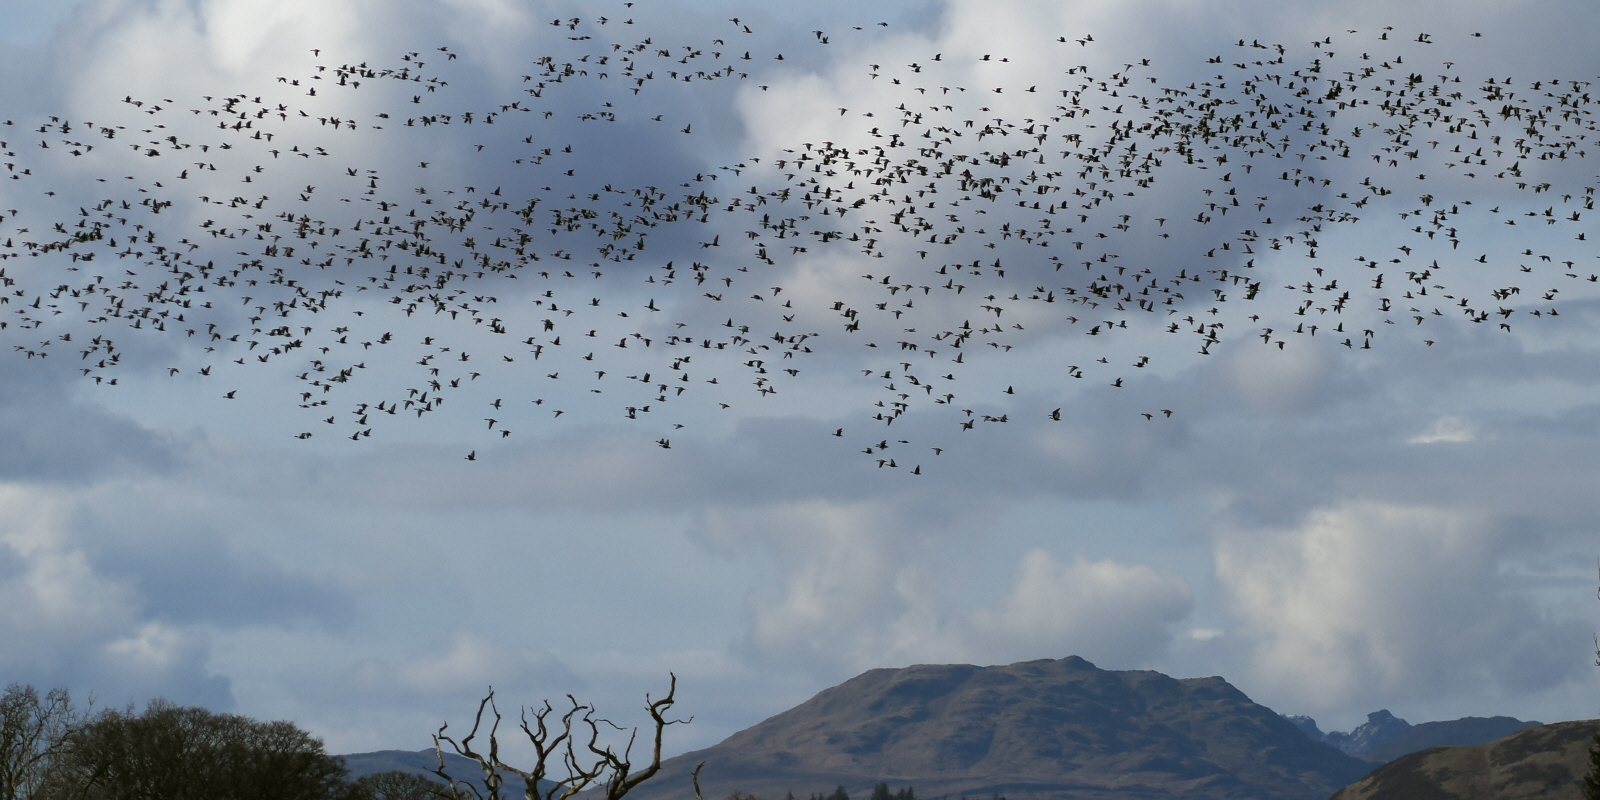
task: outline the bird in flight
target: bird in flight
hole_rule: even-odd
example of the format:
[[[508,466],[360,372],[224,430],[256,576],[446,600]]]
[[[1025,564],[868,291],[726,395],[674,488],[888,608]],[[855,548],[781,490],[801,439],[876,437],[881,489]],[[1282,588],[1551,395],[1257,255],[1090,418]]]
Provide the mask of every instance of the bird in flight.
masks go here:
[[[1308,48],[1241,40],[1176,75],[1155,75],[1145,54],[1128,53],[1106,71],[1077,64],[1096,39],[1084,31],[1037,31],[1050,50],[1017,79],[968,69],[1014,69],[1019,53],[863,64],[848,105],[822,105],[829,135],[718,163],[680,158],[686,143],[722,135],[714,117],[684,112],[683,141],[655,126],[682,97],[730,104],[741,86],[781,87],[801,62],[733,17],[738,52],[713,35],[634,30],[632,40],[601,39],[599,18],[565,20],[536,44],[543,52],[509,82],[466,88],[474,53],[441,48],[352,65],[317,47],[293,74],[261,76],[194,97],[125,94],[94,114],[46,114],[0,128],[1,335],[21,362],[70,361],[106,391],[156,336],[197,353],[197,369],[163,368],[172,382],[288,365],[299,407],[358,443],[387,425],[451,415],[477,386],[516,386],[530,351],[564,387],[591,368],[562,403],[578,419],[610,419],[647,429],[662,450],[690,412],[800,393],[828,404],[845,395],[813,387],[810,366],[853,361],[867,402],[852,409],[869,438],[917,417],[948,434],[993,429],[1024,412],[1073,426],[1071,392],[1154,391],[1147,373],[1234,347],[1325,347],[1357,357],[1387,341],[1433,343],[1476,327],[1504,336],[1560,316],[1598,280],[1581,269],[1597,184],[1579,165],[1596,138],[1594,99],[1582,79],[1469,74],[1472,60],[1427,61],[1443,34],[1326,36]],[[480,436],[560,423],[495,402]],[[864,22],[812,35],[807,46],[847,40],[869,54],[888,26]],[[661,156],[635,184],[590,167]],[[1042,341],[1058,342],[1074,363],[1044,375],[1036,366]],[[1188,340],[1136,358],[1137,378],[1109,371],[1138,347]],[[1164,425],[1175,411],[1138,412],[1126,414]],[[1469,55],[1477,34],[1454,43]]]

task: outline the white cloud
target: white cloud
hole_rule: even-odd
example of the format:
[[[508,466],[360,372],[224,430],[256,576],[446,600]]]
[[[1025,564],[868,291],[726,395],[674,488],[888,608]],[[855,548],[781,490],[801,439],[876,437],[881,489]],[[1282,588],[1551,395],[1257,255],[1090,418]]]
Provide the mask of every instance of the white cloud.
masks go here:
[[[1407,444],[1462,443],[1474,441],[1477,437],[1476,427],[1469,421],[1457,416],[1445,416],[1436,420],[1426,431],[1408,439]]]
[[[0,488],[0,544],[11,549],[20,562],[0,590],[0,606],[13,636],[19,640],[27,634],[53,633],[59,637],[70,637],[88,627],[106,630],[125,620],[135,598],[129,587],[95,575],[84,552],[70,542],[64,532],[66,511],[61,500],[46,493],[15,486],[4,486]]]
[[[83,544],[76,541],[68,521],[69,499],[44,491],[7,484],[0,487],[0,554],[11,551],[8,568],[0,573],[0,641],[28,643],[26,647],[0,648],[0,668],[15,680],[46,686],[90,687],[97,696],[112,703],[164,695],[176,701],[202,703],[217,709],[234,705],[227,678],[209,673],[210,642],[204,631],[193,626],[175,626],[151,619],[142,611],[142,599],[130,582],[96,572]]]
[[[1236,398],[1246,406],[1254,410],[1281,413],[1301,412],[1320,405],[1333,385],[1335,362],[1324,347],[1317,347],[1296,339],[1286,348],[1246,346],[1231,348],[1226,356],[1229,387]]]
[[[1221,535],[1216,550],[1216,572],[1240,619],[1237,639],[1248,643],[1245,657],[1253,680],[1277,697],[1291,697],[1318,710],[1391,704],[1401,698],[1419,702],[1480,692],[1536,693],[1575,677],[1584,662],[1572,658],[1579,634],[1570,618],[1552,617],[1500,576],[1508,535],[1483,518],[1434,507],[1371,503],[1348,503],[1312,512],[1290,530],[1230,530]]]
[[[453,637],[448,652],[407,664],[400,668],[397,676],[402,685],[414,691],[447,692],[479,688],[497,680],[525,681],[525,676],[548,671],[553,664],[564,671],[557,661],[547,655],[513,648],[471,632],[459,632]]]
[[[833,677],[883,665],[940,662],[1007,663],[1025,659],[1079,655],[1109,666],[1129,667],[1148,664],[1161,654],[1193,607],[1193,594],[1184,581],[1142,565],[1077,557],[1064,564],[1043,549],[1032,549],[1020,557],[1008,591],[991,606],[962,582],[976,580],[972,564],[966,569],[944,557],[939,542],[978,526],[977,518],[923,524],[914,535],[905,530],[905,511],[876,503],[841,505],[812,502],[741,513],[719,512],[706,527],[725,544],[740,538],[771,549],[779,576],[773,591],[752,594],[742,652],[755,664]]]
[[[1033,549],[1022,558],[1010,594],[1000,608],[975,612],[970,625],[971,649],[999,662],[1077,654],[1102,665],[1126,668],[1145,664],[1160,654],[1173,636],[1173,626],[1187,618],[1195,604],[1192,592],[1182,579],[1161,574],[1147,566],[1113,561],[1091,561],[1080,556],[1064,565],[1042,549]]]
[[[927,580],[927,562],[896,530],[905,522],[883,503],[836,504],[814,501],[775,506],[753,511],[717,510],[708,515],[704,527],[710,539],[767,549],[775,558],[780,576],[773,592],[759,592],[750,597],[749,625],[742,648],[756,663],[829,673],[857,671],[885,659],[898,660],[939,649],[940,617],[937,600]]]

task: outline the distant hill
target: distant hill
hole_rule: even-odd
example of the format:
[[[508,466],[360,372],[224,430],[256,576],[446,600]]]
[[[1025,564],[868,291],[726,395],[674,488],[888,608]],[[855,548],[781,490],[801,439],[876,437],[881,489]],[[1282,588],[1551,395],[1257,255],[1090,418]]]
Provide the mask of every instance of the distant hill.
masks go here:
[[[1304,716],[1286,717],[1313,740],[1325,742],[1348,754],[1378,762],[1386,762],[1406,754],[1440,746],[1465,746],[1489,742],[1542,723],[1501,716],[1488,718],[1468,717],[1455,720],[1423,723],[1415,726],[1385,710],[1369,713],[1367,722],[1347,733],[1338,731],[1323,733],[1312,718]]]
[[[337,756],[343,759],[351,781],[366,775],[392,771],[401,771],[420,775],[436,781],[443,782],[433,771],[439,765],[436,754],[432,747],[417,751],[389,750]],[[444,760],[447,772],[459,782],[469,782],[482,789],[482,771],[476,762],[459,755],[446,753]],[[521,778],[513,774],[506,774],[502,793],[504,797],[521,798],[526,784]]]
[[[1600,720],[1555,723],[1529,728],[1489,743],[1463,747],[1440,747],[1400,756],[1335,794],[1329,800],[1578,800],[1581,796],[1581,779],[1588,771],[1588,749]]]
[[[629,795],[640,800],[692,800],[690,772],[704,760],[701,783],[705,798],[718,800],[737,790],[772,799],[830,792],[840,785],[855,796],[866,796],[877,781],[913,786],[919,796],[1038,798],[1054,800],[1190,799],[1195,800],[1321,800],[1371,769],[1371,764],[1309,739],[1292,723],[1217,677],[1177,679],[1152,671],[1106,671],[1078,657],[995,666],[929,665],[869,671],[711,747],[667,760],[661,773]]]
[[[1502,715],[1488,718],[1468,717],[1455,720],[1423,723],[1412,726],[1395,740],[1373,746],[1360,755],[1380,761],[1389,761],[1407,754],[1441,746],[1469,746],[1490,742],[1523,730],[1541,726],[1537,721],[1524,721]]]
[[[1322,740],[1349,754],[1379,760],[1384,760],[1371,755],[1377,749],[1389,746],[1401,739],[1412,727],[1406,720],[1395,717],[1389,710],[1385,709],[1368,714],[1367,722],[1347,733],[1331,732]],[[1482,741],[1499,737],[1492,736]],[[1472,744],[1480,742],[1466,742]]]

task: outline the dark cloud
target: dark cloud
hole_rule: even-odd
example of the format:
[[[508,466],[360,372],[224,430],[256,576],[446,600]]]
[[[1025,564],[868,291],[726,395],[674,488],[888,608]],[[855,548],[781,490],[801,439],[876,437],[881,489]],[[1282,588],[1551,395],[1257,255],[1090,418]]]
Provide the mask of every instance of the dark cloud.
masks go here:
[[[185,463],[193,443],[180,434],[153,430],[128,417],[74,397],[71,389],[48,372],[40,374],[12,364],[12,378],[0,383],[0,480],[78,484],[107,476],[137,472],[165,473]]]
[[[644,250],[592,277],[591,228],[540,240],[552,277],[481,284],[507,325],[540,328],[552,286],[577,310],[539,360],[480,326],[343,285],[362,316],[308,320],[307,350],[336,343],[330,327],[348,324],[362,372],[327,392],[292,381],[312,364],[260,363],[260,344],[119,330],[122,384],[78,387],[78,356],[63,342],[46,360],[0,353],[0,479],[9,483],[0,547],[0,634],[27,647],[0,654],[6,673],[122,701],[154,696],[301,720],[342,748],[420,747],[441,718],[461,720],[490,683],[524,702],[575,690],[628,709],[673,668],[712,714],[695,739],[710,742],[863,667],[946,659],[985,662],[1077,652],[1112,666],[1224,675],[1277,707],[1350,717],[1405,702],[1436,717],[1504,713],[1545,719],[1584,690],[1587,638],[1572,609],[1593,597],[1584,549],[1595,526],[1594,300],[1562,297],[1560,317],[1527,316],[1547,282],[1572,281],[1561,262],[1587,245],[1550,238],[1549,262],[1533,260],[1490,208],[1528,205],[1504,184],[1455,187],[1472,202],[1474,256],[1527,264],[1512,332],[1456,320],[1433,284],[1412,300],[1426,323],[1352,310],[1336,336],[1331,315],[1293,311],[1319,263],[1358,290],[1384,271],[1391,286],[1407,281],[1388,251],[1415,223],[1378,217],[1327,231],[1316,262],[1261,246],[1254,257],[1264,300],[1245,312],[1194,282],[1170,308],[1182,331],[1084,331],[1102,311],[1003,300],[1012,348],[947,348],[896,350],[897,340],[990,321],[973,297],[1061,284],[1055,263],[1016,243],[953,245],[948,263],[1005,258],[1019,282],[975,278],[956,300],[925,289],[903,322],[879,313],[848,334],[832,305],[887,302],[881,279],[932,270],[907,242],[881,261],[822,249],[765,266],[731,254],[759,213],[653,228]],[[1398,50],[1425,76],[1452,60],[1464,80],[1594,75],[1588,5],[1298,4],[1243,2],[1180,9],[1167,4],[900,3],[876,8],[817,2],[779,12],[731,4],[639,7],[635,26],[601,30],[620,44],[653,32],[663,48],[722,35],[729,50],[763,53],[745,82],[655,85],[636,96],[623,81],[552,83],[539,109],[513,124],[406,127],[399,115],[357,138],[308,122],[295,131],[328,148],[339,168],[282,167],[283,191],[377,169],[384,191],[542,199],[545,213],[605,184],[727,196],[785,180],[769,160],[785,148],[864,136],[861,113],[892,95],[866,66],[918,63],[950,85],[1051,86],[1067,61],[1108,75],[1143,57],[1174,88],[1227,71],[1240,37],[1290,45],[1301,61],[1332,49],[1340,65]],[[212,136],[199,96],[285,92],[274,80],[345,60],[386,67],[415,50],[452,83],[433,94],[378,82],[336,97],[372,125],[379,110],[454,114],[521,96],[538,54],[577,58],[592,47],[549,19],[596,14],[588,4],[397,4],[375,25],[342,4],[135,6],[87,3],[50,49],[5,64],[7,113],[155,122],[121,97],[173,98],[172,131]],[[1168,170],[1155,192],[1112,201],[1145,227],[1161,216],[1171,239],[1127,239],[1117,258],[1164,280],[1217,268],[1215,227],[1181,224],[1216,178]],[[778,365],[763,328],[723,355],[696,345],[684,400],[658,401],[664,342],[682,323],[715,331],[781,283],[812,349]],[[1305,228],[1301,212],[1368,178],[1369,162],[1316,163],[1334,184],[1291,191],[1265,170],[1232,177],[1240,195],[1283,199],[1258,242]],[[1164,508],[1211,544],[1215,567],[1169,574],[1174,535],[1151,509]],[[218,324],[248,330],[273,313],[264,274],[215,310]],[[1062,511],[1047,548],[998,522],[1030,503]],[[722,299],[675,295],[698,261],[740,280]],[[1441,238],[1442,283],[1478,299],[1504,282],[1451,261]],[[93,174],[66,172],[84,183],[33,203],[72,216],[105,193]],[[441,413],[415,420],[417,377],[462,380]],[[1012,92],[962,106],[1014,118],[1050,110]],[[476,143],[493,153],[553,150],[541,172],[477,157]],[[348,276],[286,259],[284,277],[325,288]],[[94,162],[116,180],[157,160],[131,151]],[[28,259],[5,261],[9,276],[36,284],[54,268]],[[1203,356],[1189,318],[1229,323]],[[1121,508],[1134,521],[1111,556],[1100,543]],[[354,401],[414,402],[398,414],[352,414]],[[182,237],[206,219],[173,214],[151,224]],[[763,395],[740,364],[758,358],[779,392]],[[632,114],[614,124],[579,118],[609,103]],[[947,404],[919,385],[954,371]],[[615,347],[633,331],[651,337],[654,349]],[[1528,181],[1562,178],[1560,171],[1528,163]],[[921,405],[888,423],[900,392]],[[613,195],[597,206],[623,211],[636,195]],[[304,208],[335,221],[336,199]],[[1095,48],[1054,40],[1093,33]],[[82,323],[71,347],[102,332]],[[1324,319],[1315,337],[1286,331]]]
[[[97,542],[90,563],[100,573],[112,579],[124,580],[139,593],[145,612],[153,618],[182,625],[201,623],[229,628],[257,625],[292,625],[306,620],[341,630],[350,623],[355,602],[347,590],[325,577],[314,577],[292,571],[264,552],[237,551],[225,544],[218,530],[170,531],[128,530],[114,520],[99,520],[82,532],[86,539]],[[328,564],[323,569],[337,573],[337,566]]]

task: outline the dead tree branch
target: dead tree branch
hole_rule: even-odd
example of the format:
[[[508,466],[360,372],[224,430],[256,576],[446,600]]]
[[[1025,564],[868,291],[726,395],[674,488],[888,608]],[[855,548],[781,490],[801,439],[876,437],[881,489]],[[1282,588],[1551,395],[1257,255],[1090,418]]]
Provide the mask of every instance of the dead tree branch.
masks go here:
[[[666,718],[667,712],[675,702],[676,678],[672,674],[667,695],[653,701],[648,694],[646,708],[653,725],[651,762],[641,770],[634,772],[631,751],[639,729],[633,728],[621,752],[601,743],[603,725],[617,731],[626,730],[606,719],[595,716],[595,707],[578,702],[570,693],[567,697],[572,707],[553,720],[554,708],[547,700],[541,708],[522,708],[520,727],[534,751],[534,763],[526,770],[505,763],[499,756],[498,728],[502,717],[497,708],[492,687],[480,704],[471,730],[458,740],[447,734],[448,723],[443,724],[434,737],[438,767],[433,771],[447,782],[460,797],[473,797],[479,800],[503,800],[504,773],[515,774],[525,781],[524,800],[567,800],[588,788],[604,786],[606,800],[618,800],[660,770],[663,736],[666,726],[690,721]],[[448,743],[456,754],[474,760],[483,772],[483,791],[473,784],[455,780],[445,769],[443,744]],[[475,749],[473,742],[484,725],[486,712],[493,717],[489,724],[487,754]],[[559,778],[550,771],[558,761]]]

